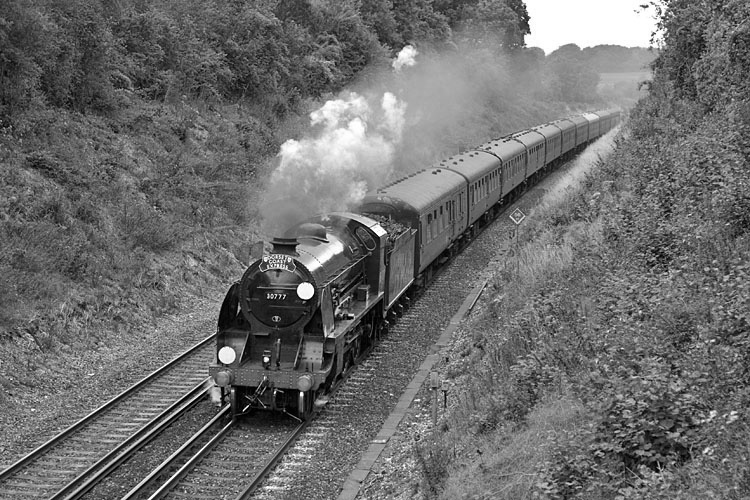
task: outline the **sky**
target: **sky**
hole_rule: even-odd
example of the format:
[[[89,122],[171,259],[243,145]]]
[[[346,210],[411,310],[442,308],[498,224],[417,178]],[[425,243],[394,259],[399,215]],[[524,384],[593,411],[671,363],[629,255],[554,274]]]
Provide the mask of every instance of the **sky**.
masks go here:
[[[525,37],[526,45],[530,47],[540,47],[548,54],[565,44],[574,43],[582,48],[606,44],[619,45],[627,47],[648,47],[651,34],[655,26],[653,7],[643,12],[638,6],[649,2],[642,0],[525,0],[530,19],[531,34]]]

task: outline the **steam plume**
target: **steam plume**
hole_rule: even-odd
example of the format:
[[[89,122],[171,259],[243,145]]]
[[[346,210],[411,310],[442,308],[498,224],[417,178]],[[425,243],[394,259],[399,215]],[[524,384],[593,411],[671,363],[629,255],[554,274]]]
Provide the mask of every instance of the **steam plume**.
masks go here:
[[[398,72],[405,66],[410,67],[416,65],[416,57],[418,53],[417,49],[410,45],[407,45],[400,51],[397,57],[392,64],[393,69]]]
[[[392,159],[402,136],[406,106],[390,93],[385,93],[377,106],[372,104],[363,96],[352,92],[339,99],[329,101],[310,115],[311,123],[316,132],[314,136],[298,140],[289,140],[282,144],[279,156],[279,165],[272,174],[262,207],[265,232],[271,236],[280,234],[294,224],[317,213],[352,209],[361,201],[368,190],[385,182],[392,170]]]

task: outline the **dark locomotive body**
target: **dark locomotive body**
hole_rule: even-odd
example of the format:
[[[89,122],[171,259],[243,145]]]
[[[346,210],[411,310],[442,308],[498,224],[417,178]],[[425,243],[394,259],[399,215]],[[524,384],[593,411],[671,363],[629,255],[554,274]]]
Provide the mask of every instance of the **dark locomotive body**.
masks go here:
[[[282,238],[274,239],[272,251],[249,266],[240,281],[231,287],[221,308],[217,340],[217,361],[208,370],[218,385],[228,392],[235,413],[243,413],[251,409],[272,409],[305,416],[309,414],[318,391],[332,382],[378,335],[390,295],[399,296],[411,283],[413,272],[413,232],[405,230],[394,239],[376,221],[358,214],[334,213],[316,218],[294,227]],[[399,276],[397,267],[391,266],[393,273],[386,273],[386,259],[405,263],[409,270]]]
[[[408,288],[429,278],[433,271],[459,250],[510,201],[550,169],[617,125],[621,113],[614,109],[562,119],[492,141],[403,178],[368,194],[356,213],[334,213],[317,216],[292,228],[281,238],[273,240],[273,249],[251,264],[240,281],[231,286],[220,311],[217,338],[217,358],[208,371],[229,398],[235,415],[254,409],[279,410],[305,418],[312,413],[314,401],[377,338],[388,323],[387,315],[400,307]]]

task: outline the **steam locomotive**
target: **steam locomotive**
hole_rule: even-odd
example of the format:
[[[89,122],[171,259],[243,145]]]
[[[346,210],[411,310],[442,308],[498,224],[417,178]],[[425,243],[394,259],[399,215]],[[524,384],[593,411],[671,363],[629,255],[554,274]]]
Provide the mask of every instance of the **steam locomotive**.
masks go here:
[[[493,220],[502,209],[547,172],[620,123],[621,112],[615,108],[562,119],[511,134],[449,158],[369,193],[355,212],[341,212],[318,215],[295,226],[271,242],[273,248],[250,265],[239,281],[231,285],[219,312],[215,359],[208,371],[229,402],[235,416],[255,410],[281,411],[305,420],[313,413],[316,398],[325,392],[389,326],[389,315],[401,310],[409,289],[427,282],[437,268],[471,241],[481,228]]]

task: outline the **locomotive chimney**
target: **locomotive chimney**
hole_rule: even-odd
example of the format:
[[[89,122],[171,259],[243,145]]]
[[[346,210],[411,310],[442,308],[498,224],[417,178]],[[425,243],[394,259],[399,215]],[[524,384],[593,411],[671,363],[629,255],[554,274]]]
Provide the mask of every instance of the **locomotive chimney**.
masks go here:
[[[296,247],[298,243],[297,238],[289,238],[275,237],[272,241],[273,249],[273,253],[294,256],[300,256],[296,251]]]

